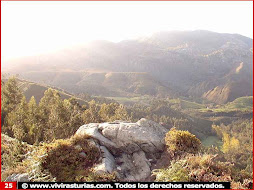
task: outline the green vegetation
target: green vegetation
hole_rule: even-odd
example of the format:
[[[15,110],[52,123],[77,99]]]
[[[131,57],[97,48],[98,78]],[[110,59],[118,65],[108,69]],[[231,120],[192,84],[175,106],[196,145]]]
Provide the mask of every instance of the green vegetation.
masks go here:
[[[225,109],[237,110],[248,111],[252,110],[253,106],[253,96],[249,96],[245,97],[241,97],[236,99],[232,102],[230,102],[225,105]]]
[[[237,111],[246,112],[251,112],[253,108],[253,96],[248,96],[246,97],[242,97],[235,99],[235,100],[224,105],[217,106],[213,108],[204,109],[200,109],[201,112],[205,112],[209,111],[211,112],[220,113],[225,112],[225,113]]]
[[[191,100],[187,100],[187,99],[183,97],[176,99],[168,99],[168,101],[172,106],[172,108],[178,109],[186,111],[191,110],[189,111],[194,111],[198,113],[220,113],[239,112],[252,112],[253,104],[253,97],[251,96],[245,96],[247,97],[242,97],[238,98],[231,102],[229,102],[226,104],[220,105],[216,105],[212,103],[207,102],[203,104],[195,102]]]
[[[173,129],[166,134],[165,141],[169,152],[178,152],[178,154],[173,154],[171,162],[166,168],[156,169],[152,172],[158,182],[175,182],[179,181],[186,182],[204,182],[227,181],[231,182],[232,188],[241,189],[251,188],[252,176],[252,172],[250,167],[252,160],[251,144],[248,144],[245,150],[239,150],[240,143],[235,137],[231,137],[230,143],[228,143],[228,139],[223,138],[223,152],[216,148],[209,148],[204,151],[198,148],[200,145],[200,141],[193,135],[186,131],[181,131]],[[240,125],[247,127],[249,131],[249,123],[246,121]],[[236,156],[242,155],[243,159],[237,159]],[[221,131],[220,135],[226,132],[225,131]],[[245,141],[251,139],[245,137]],[[240,122],[234,124],[232,125],[240,124]],[[240,165],[236,163],[241,161]],[[240,133],[241,137],[244,134]],[[245,164],[247,164],[245,169],[244,167]],[[219,129],[215,127],[218,132]],[[240,145],[244,147],[244,144]]]
[[[2,84],[2,108],[1,106],[2,114],[2,132],[21,141],[24,141],[30,144],[45,142],[50,142],[55,139],[68,138],[73,135],[80,126],[85,123],[95,122],[112,121],[120,119],[124,120],[128,120],[129,116],[125,107],[116,103],[106,104],[98,104],[93,100],[86,106],[81,106],[75,98],[62,99],[59,92],[50,88],[44,92],[44,96],[40,99],[39,104],[37,104],[34,97],[32,96],[28,103],[25,97],[20,90],[16,78],[10,78],[6,83]]]
[[[223,162],[219,161],[215,156],[207,154],[202,155],[189,155],[184,158],[177,160],[173,160],[168,168],[163,169],[153,170],[153,175],[157,176],[155,181],[162,182],[175,182],[179,181],[184,182],[213,182],[220,181],[227,182],[227,181],[231,182],[231,188],[236,189],[249,189],[250,187],[251,178],[245,179],[242,183],[234,181],[239,175],[233,168],[234,166],[228,162]]]
[[[219,138],[220,137],[221,138],[223,143],[221,149],[223,153],[223,156],[229,161],[235,164],[235,166],[241,170],[243,170],[247,173],[252,173],[252,162],[253,158],[252,153],[253,149],[252,144],[253,146],[253,129],[252,118],[251,120],[245,119],[247,120],[240,120],[233,122],[229,125],[226,126],[222,124],[219,126],[214,125],[213,128],[216,132]]]
[[[206,138],[202,140],[202,143],[203,145],[208,147],[213,145],[214,146],[220,147],[222,144],[221,138],[220,140],[219,137],[215,136],[210,136],[206,137]]]
[[[175,130],[177,129],[173,128],[166,134],[165,141],[166,145],[168,146],[168,150],[174,152],[172,153],[180,152],[184,152],[195,153],[199,151],[201,144],[200,140],[195,137],[196,136],[187,131]]]
[[[232,175],[230,169],[227,165],[227,163],[219,162],[215,162],[214,159],[215,157],[211,155],[189,155],[184,158],[178,160],[174,160],[168,168],[164,169],[155,170],[153,175],[156,175],[156,181],[177,181],[187,182],[189,181],[194,182],[198,182],[221,181],[230,181],[230,176]]]
[[[98,160],[100,155],[100,151],[96,145],[90,141],[88,136],[84,137],[74,136],[69,139],[64,139],[56,140],[51,143],[43,143],[38,146],[29,146],[25,143],[22,143],[16,140],[12,139],[12,143],[18,143],[18,146],[12,144],[13,149],[11,151],[5,148],[7,144],[6,141],[10,141],[10,137],[2,135],[4,138],[4,142],[2,141],[4,148],[2,151],[3,161],[5,165],[2,175],[3,179],[12,174],[16,174],[24,172],[28,174],[31,181],[75,181],[79,182],[94,181],[113,181],[117,179],[114,174],[97,174],[94,170],[93,172],[93,167]],[[29,154],[28,153],[28,149],[33,152]],[[24,157],[24,153],[28,155]],[[11,157],[13,159],[7,159]]]
[[[189,180],[188,172],[187,171],[183,166],[185,162],[186,161],[180,160],[182,161],[175,162],[171,162],[171,164],[168,168],[164,169],[153,170],[153,175],[157,176],[156,177],[155,181],[160,182],[188,182]]]
[[[143,95],[148,95],[164,97],[171,93],[171,90],[165,85],[160,82],[153,76],[145,72],[107,72],[102,70],[100,71],[62,71],[43,71],[34,71],[26,72],[22,76],[28,79],[31,79],[40,83],[52,85],[66,90],[69,92],[77,94],[88,93],[95,96],[111,97],[113,96],[122,97],[127,96],[131,97]]]
[[[169,99],[169,102],[175,105],[176,108],[177,106],[181,109],[202,109],[206,108],[206,105],[197,103],[189,100],[186,100],[178,98],[179,99]]]
[[[109,122],[120,120],[135,122],[142,118],[146,118],[159,123],[169,130],[164,141],[169,149],[171,162],[166,168],[153,171],[157,181],[232,181],[232,186],[239,188],[247,188],[252,175],[252,143],[252,120],[249,115],[252,110],[252,97],[242,97],[224,105],[202,104],[183,99],[150,98],[149,96],[128,98],[113,97],[116,101],[121,101],[124,105],[112,100],[103,99],[99,97],[93,98],[85,94],[80,94],[78,99],[71,96],[66,96],[57,90],[49,88],[45,90],[39,101],[32,95],[28,101],[23,92],[28,92],[23,88],[32,88],[27,83],[21,86],[17,79],[11,78],[7,81],[2,81],[1,107],[2,133],[2,178],[4,179],[11,174],[29,172],[32,181],[117,181],[116,174],[106,174],[98,175],[93,169],[100,155],[98,148],[89,142],[90,137],[83,138],[73,137],[76,131],[81,125],[89,123]],[[226,122],[221,122],[220,118],[224,118]],[[79,156],[82,151],[86,156]],[[85,101],[81,105],[79,99]],[[62,172],[58,172],[60,167]]]
[[[87,138],[83,137],[82,138],[76,137],[72,137],[71,139],[65,140],[58,140],[53,142],[49,144],[46,144],[40,147],[39,153],[43,155],[36,155],[43,158],[40,161],[42,169],[48,171],[52,176],[56,177],[56,181],[73,181],[82,180],[82,176],[85,178],[89,173],[89,169],[95,164],[99,157],[100,153],[99,149],[96,145],[92,144],[88,137]]]
[[[16,172],[18,173],[23,169],[19,166],[21,162],[25,159],[27,154],[33,150],[33,147],[30,145],[26,143],[18,141],[19,140],[15,139],[3,134],[1,134],[1,160],[2,164],[1,171],[2,169],[1,175],[2,179],[4,179],[11,174]]]
[[[175,127],[178,129],[183,129],[192,131],[200,136],[204,135],[206,128],[201,128],[199,132],[199,125],[195,126],[192,120],[188,119],[183,113],[171,108],[171,104],[169,102],[162,100],[153,100],[147,105],[134,104],[133,106],[124,106],[118,103],[100,103],[92,100],[85,105],[81,106],[75,98],[62,99],[59,92],[51,88],[45,91],[43,96],[37,105],[34,97],[30,98],[28,103],[19,89],[16,79],[12,78],[2,85],[3,93],[2,98],[3,102],[2,107],[2,132],[10,136],[29,143],[32,144],[42,142],[50,142],[55,139],[68,138],[74,134],[78,127],[84,124],[94,122],[111,122],[116,120],[137,121],[141,118],[146,118],[162,124],[168,128]],[[16,101],[12,102],[13,97]],[[12,93],[15,95],[7,95]],[[12,91],[11,89],[16,89]]]
[[[34,96],[36,103],[40,103],[39,102],[44,95],[45,91],[49,89],[50,88],[58,91],[62,99],[69,99],[73,97],[73,95],[67,92],[66,92],[62,89],[57,88],[55,87],[51,87],[24,80],[16,79],[18,83],[19,88],[26,98],[27,102],[28,101]],[[77,97],[75,98],[80,105],[85,105],[88,103],[84,99],[78,98]]]
[[[112,99],[120,103],[121,104],[128,105],[132,105],[136,103],[143,104],[148,104],[149,100],[150,102],[151,97],[144,95],[146,96],[127,97],[107,97],[108,99]]]

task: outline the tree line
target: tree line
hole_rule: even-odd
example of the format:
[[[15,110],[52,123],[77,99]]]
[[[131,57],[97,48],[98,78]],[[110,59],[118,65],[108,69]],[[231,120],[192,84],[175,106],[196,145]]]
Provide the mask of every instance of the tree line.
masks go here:
[[[103,103],[92,100],[88,102],[84,105],[80,105],[77,100],[73,97],[69,99],[62,99],[60,95],[59,91],[50,88],[44,92],[44,95],[37,104],[34,95],[28,102],[20,89],[16,78],[13,77],[8,79],[6,82],[2,81],[1,90],[1,121],[2,132],[19,140],[33,144],[41,142],[50,142],[55,139],[67,138],[73,135],[80,126],[89,123],[112,122],[116,120],[121,120],[135,122],[143,117],[149,119],[159,122],[169,128],[173,126],[180,129],[191,127],[187,119],[183,118],[181,114],[171,109],[162,101],[156,101],[151,104],[151,106],[144,106],[136,104],[128,108],[120,103],[110,102]]]

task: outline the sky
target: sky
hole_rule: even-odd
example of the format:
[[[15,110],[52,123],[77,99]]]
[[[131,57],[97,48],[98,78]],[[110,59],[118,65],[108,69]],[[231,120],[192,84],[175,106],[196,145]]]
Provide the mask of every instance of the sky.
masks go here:
[[[200,2],[196,1],[187,2],[185,1],[180,2],[148,1],[149,2],[139,1],[134,2],[126,1],[116,2],[112,1],[104,2],[98,1],[94,2],[82,1],[64,1],[60,2],[54,1],[36,1],[32,2],[28,1],[24,1],[20,2],[16,1],[2,1],[1,12],[1,38],[2,60],[24,56],[34,55],[48,52],[64,48],[70,46],[83,44],[95,40],[106,40],[116,42],[128,39],[133,39],[150,35],[154,32],[176,30],[208,30],[221,33],[236,33],[253,38],[253,1],[229,1],[213,1]]]

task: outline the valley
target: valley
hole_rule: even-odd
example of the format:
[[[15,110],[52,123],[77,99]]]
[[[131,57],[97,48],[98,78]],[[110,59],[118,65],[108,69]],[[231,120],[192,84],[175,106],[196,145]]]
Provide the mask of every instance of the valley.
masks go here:
[[[190,31],[159,32],[150,37],[123,41],[116,43],[105,41],[97,41],[52,53],[9,60],[2,65],[1,83],[2,159],[2,180],[18,181],[22,179],[29,181],[76,181],[80,182],[97,181],[182,181],[200,182],[217,181],[230,181],[234,188],[249,188],[252,172],[252,143],[253,87],[252,74],[253,64],[252,39],[236,34],[227,34],[198,30]],[[9,151],[8,147],[12,147],[14,152]]]
[[[94,96],[115,97],[133,97],[143,95],[150,95],[156,97],[173,97],[182,96],[202,99],[219,104],[223,104],[232,101],[241,96],[252,96],[252,73],[253,67],[252,60],[253,56],[251,39],[237,34],[224,34],[201,30],[195,31],[184,31],[162,32],[155,33],[150,37],[123,41],[116,43],[105,41],[95,41],[87,44],[64,49],[53,53],[44,54],[5,61],[2,66],[3,73],[17,74],[24,79],[43,84],[59,87],[71,93],[87,93]]]

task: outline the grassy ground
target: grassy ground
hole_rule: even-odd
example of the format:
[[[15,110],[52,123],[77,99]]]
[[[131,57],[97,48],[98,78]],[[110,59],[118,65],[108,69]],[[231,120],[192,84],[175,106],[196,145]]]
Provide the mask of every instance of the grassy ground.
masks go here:
[[[206,105],[204,104],[197,103],[189,100],[185,100],[183,99],[179,98],[177,99],[173,99],[167,100],[174,106],[178,106],[182,109],[202,109],[206,108]]]
[[[210,146],[214,145],[212,146],[218,146],[218,147],[222,145],[222,141],[216,136],[208,136],[208,137],[202,140],[202,144],[207,147]]]
[[[121,104],[127,104],[142,103],[146,103],[144,102],[149,101],[150,98],[147,96],[140,96],[136,97],[106,97],[106,98],[115,100],[116,101],[120,103]]]
[[[247,96],[245,97],[241,97],[234,100],[234,101],[227,104],[226,105],[225,107],[228,109],[244,109],[248,110],[252,109],[253,105],[253,97],[251,96]]]
[[[253,105],[253,96],[245,96],[247,97],[242,97],[235,99],[235,100],[224,105],[218,106],[215,108],[205,109],[201,109],[198,111],[205,112],[225,112],[240,111],[244,112],[249,111],[247,112],[252,111]]]
[[[180,101],[182,109],[202,109],[206,107],[206,105],[202,104],[201,104],[194,102],[183,100],[181,100],[181,103]]]
[[[176,107],[185,110],[195,110],[201,112],[221,112],[242,111],[251,111],[253,106],[252,98],[254,97],[250,96],[245,96],[247,97],[242,97],[235,99],[235,100],[224,105],[215,105],[198,103],[193,101],[181,98],[173,99],[167,99],[167,100],[172,106],[172,108]],[[141,103],[148,102],[151,97],[147,96],[139,96],[135,97],[105,97],[111,99],[112,99],[122,104],[126,104]]]

